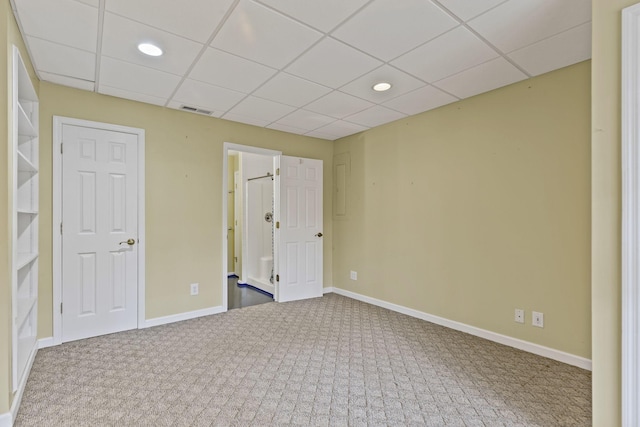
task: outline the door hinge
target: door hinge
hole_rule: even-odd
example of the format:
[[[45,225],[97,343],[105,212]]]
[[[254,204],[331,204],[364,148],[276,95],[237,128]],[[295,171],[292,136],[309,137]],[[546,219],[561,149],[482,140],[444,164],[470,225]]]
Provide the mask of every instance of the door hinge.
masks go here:
[[[63,224],[61,221],[60,226],[60,233],[62,236],[63,232]]]
[[[62,315],[63,311],[63,303],[60,303],[60,312]]]
[[[63,154],[63,143],[61,143],[60,146],[60,153]]]
[[[280,223],[278,220],[276,223],[276,229],[279,229],[280,227]]]
[[[276,171],[276,176],[279,176],[280,174],[280,168],[277,168]]]
[[[277,274],[276,277],[276,281],[279,282],[279,274]]]

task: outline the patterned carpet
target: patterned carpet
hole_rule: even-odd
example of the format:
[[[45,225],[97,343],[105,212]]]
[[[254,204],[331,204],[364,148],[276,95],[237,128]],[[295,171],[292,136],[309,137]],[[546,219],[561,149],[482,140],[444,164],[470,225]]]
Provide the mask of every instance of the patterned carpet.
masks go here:
[[[591,376],[590,372],[330,293],[322,298],[288,303],[269,303],[174,324],[98,337],[38,351],[15,426],[267,426],[271,425],[354,426],[591,426]]]

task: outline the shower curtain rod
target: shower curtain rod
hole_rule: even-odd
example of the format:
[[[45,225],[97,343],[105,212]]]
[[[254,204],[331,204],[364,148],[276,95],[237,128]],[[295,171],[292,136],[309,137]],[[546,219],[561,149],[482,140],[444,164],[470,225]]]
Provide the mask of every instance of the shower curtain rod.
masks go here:
[[[258,180],[256,179],[261,179],[269,177],[273,179],[273,174],[267,173],[267,175],[247,179],[247,181]]]

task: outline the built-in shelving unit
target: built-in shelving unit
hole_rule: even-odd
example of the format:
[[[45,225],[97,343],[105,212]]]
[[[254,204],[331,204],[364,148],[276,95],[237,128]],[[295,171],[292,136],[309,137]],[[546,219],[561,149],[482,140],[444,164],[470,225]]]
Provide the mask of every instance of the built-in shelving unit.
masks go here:
[[[13,353],[13,391],[17,390],[27,371],[37,349],[38,261],[38,245],[39,145],[38,133],[39,125],[39,102],[28,73],[17,48],[13,46],[13,189],[13,239],[12,243],[13,253],[12,273]]]

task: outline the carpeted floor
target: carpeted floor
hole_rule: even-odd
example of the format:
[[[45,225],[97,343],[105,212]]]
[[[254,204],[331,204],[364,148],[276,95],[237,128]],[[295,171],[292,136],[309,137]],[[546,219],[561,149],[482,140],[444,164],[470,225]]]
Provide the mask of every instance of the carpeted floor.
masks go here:
[[[323,425],[384,426],[587,426],[591,424],[591,377],[590,372],[330,293],[322,298],[288,303],[268,303],[221,314],[143,330],[137,330],[70,343],[38,351],[15,426],[165,426]]]

